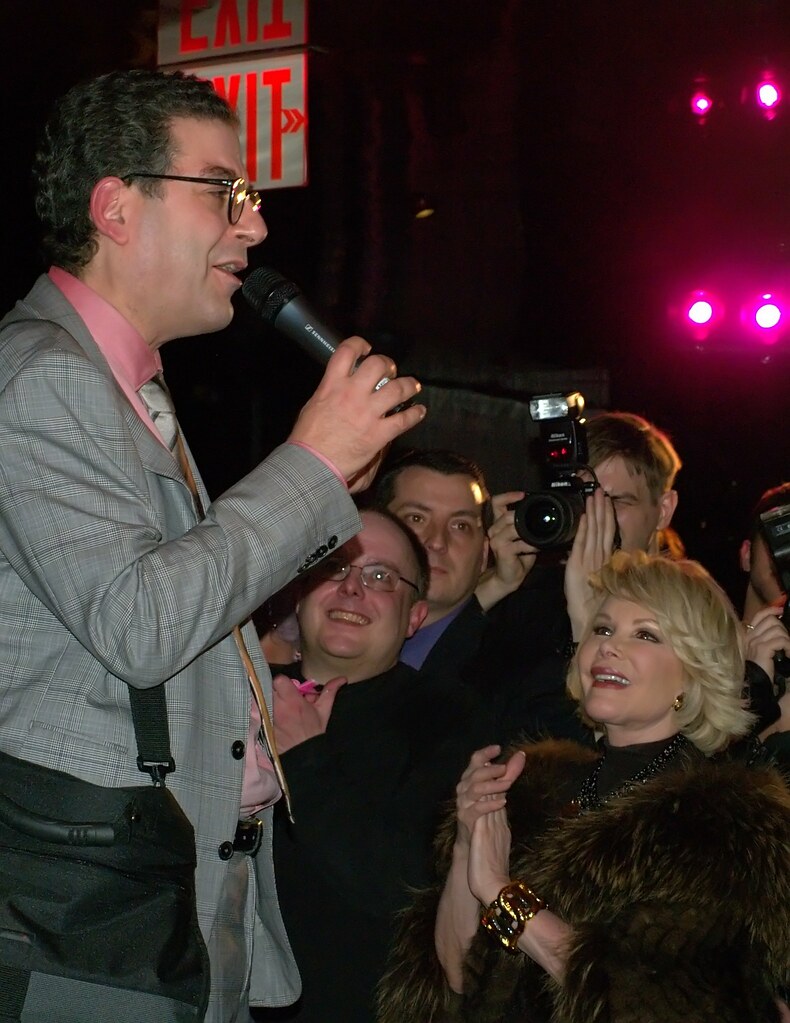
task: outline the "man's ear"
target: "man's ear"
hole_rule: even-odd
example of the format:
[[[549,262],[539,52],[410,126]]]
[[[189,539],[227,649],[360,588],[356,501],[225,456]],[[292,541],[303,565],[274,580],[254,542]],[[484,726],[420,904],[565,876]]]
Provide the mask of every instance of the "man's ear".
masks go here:
[[[676,490],[670,490],[663,493],[659,499],[659,520],[656,528],[659,530],[667,528],[670,524],[678,503],[678,495]]]
[[[481,576],[488,566],[490,546],[490,542],[486,536],[483,546],[482,557],[480,569]]]
[[[751,568],[751,542],[749,539],[745,539],[742,543],[740,548],[739,555],[740,566],[743,571],[750,574]]]
[[[125,244],[128,236],[129,189],[119,177],[104,177],[96,184],[91,192],[89,209],[91,218],[99,235],[106,237],[118,244]]]
[[[412,606],[409,613],[409,618],[407,630],[405,638],[408,639],[421,627],[428,613],[428,603],[424,600],[417,600]]]

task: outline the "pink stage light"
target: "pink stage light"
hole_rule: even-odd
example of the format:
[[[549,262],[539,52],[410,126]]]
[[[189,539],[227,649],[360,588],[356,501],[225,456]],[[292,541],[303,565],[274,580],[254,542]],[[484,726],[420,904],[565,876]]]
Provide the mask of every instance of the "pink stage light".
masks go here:
[[[687,312],[688,319],[693,323],[700,326],[709,323],[713,317],[713,305],[706,299],[698,299],[693,301]]]
[[[768,293],[761,296],[754,313],[754,322],[762,331],[770,331],[778,327],[782,319],[782,310],[772,295]]]
[[[761,306],[757,311],[755,315],[755,320],[758,326],[764,329],[770,329],[778,325],[781,318],[781,311],[777,305],[770,303]]]
[[[761,344],[767,346],[773,345],[785,334],[787,325],[786,304],[782,297],[770,292],[764,292],[742,309],[742,324],[751,330]]]
[[[756,97],[758,105],[766,111],[770,111],[774,110],[781,100],[781,92],[777,84],[771,80],[764,80],[758,87],[756,91]]]
[[[713,104],[712,99],[708,93],[698,88],[692,96],[690,102],[691,111],[696,117],[703,118],[711,111]]]
[[[703,289],[697,289],[687,294],[685,300],[680,308],[682,320],[695,343],[704,343],[712,332],[719,326],[724,316],[724,309],[720,300],[712,293]]]

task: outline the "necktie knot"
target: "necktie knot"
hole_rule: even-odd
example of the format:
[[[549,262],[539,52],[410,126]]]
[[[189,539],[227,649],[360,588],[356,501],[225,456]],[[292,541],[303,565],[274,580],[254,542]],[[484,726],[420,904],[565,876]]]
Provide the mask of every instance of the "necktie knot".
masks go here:
[[[162,376],[158,374],[139,388],[138,393],[160,435],[171,452],[175,449],[178,433],[178,425],[174,407]]]

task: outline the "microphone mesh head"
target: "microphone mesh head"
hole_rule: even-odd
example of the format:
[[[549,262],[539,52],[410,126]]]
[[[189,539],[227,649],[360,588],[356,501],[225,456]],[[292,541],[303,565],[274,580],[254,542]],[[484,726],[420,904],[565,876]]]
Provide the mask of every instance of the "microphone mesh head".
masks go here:
[[[261,267],[252,272],[246,279],[242,287],[242,293],[255,312],[259,314],[263,319],[272,324],[283,306],[301,293],[299,288],[276,271],[266,267]]]

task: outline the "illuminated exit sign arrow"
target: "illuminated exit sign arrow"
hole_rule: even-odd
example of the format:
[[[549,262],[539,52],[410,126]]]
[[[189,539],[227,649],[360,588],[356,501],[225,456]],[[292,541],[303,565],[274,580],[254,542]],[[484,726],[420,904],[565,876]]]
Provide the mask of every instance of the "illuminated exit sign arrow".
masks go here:
[[[284,118],[284,123],[282,129],[283,133],[290,133],[297,132],[305,124],[306,120],[304,113],[297,109],[283,109],[282,113]]]

